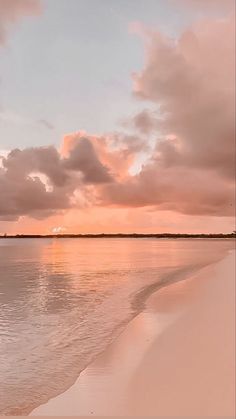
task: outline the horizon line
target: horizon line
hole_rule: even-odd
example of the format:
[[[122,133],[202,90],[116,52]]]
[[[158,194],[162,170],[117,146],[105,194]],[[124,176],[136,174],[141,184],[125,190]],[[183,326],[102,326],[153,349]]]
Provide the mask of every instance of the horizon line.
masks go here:
[[[189,238],[193,237],[198,238],[198,237],[215,238],[236,238],[236,232],[235,231],[228,233],[134,233],[83,233],[66,233],[52,234],[54,233],[46,234],[24,234],[26,233],[20,234],[0,234],[0,239],[15,238],[146,238],[173,238],[177,237],[184,238]]]

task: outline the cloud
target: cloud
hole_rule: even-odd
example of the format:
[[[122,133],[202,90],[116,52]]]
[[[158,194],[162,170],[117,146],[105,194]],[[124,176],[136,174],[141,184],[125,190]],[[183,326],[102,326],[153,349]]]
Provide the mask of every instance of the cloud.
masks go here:
[[[64,168],[58,152],[54,147],[41,147],[21,150],[15,149],[8,154],[8,156],[2,159],[2,167],[0,170],[0,218],[3,219],[9,215],[16,219],[20,216],[25,215],[30,215],[36,218],[42,218],[51,215],[57,211],[69,208],[71,204],[71,197],[75,188]],[[45,177],[49,183],[45,184]]]
[[[156,129],[156,145],[152,156],[143,166],[141,172],[135,176],[127,177],[124,182],[108,185],[105,189],[101,201],[107,204],[114,205],[139,207],[152,205],[161,210],[166,209],[188,214],[230,216],[234,216],[235,144],[235,75],[234,71],[235,31],[233,17],[222,20],[204,21],[185,31],[178,40],[169,39],[158,32],[147,32],[148,40],[147,59],[144,71],[134,75],[134,93],[140,99],[155,104],[159,117],[155,119],[153,112],[143,111],[134,117],[133,123],[142,133],[149,133]]]
[[[38,0],[0,0],[0,44],[5,42],[8,29],[12,24],[17,22],[20,19],[25,16],[29,16],[38,14],[40,10],[40,4]]]
[[[49,130],[54,130],[54,127],[52,123],[47,120],[43,119],[39,119],[41,120],[38,120],[38,123]]]
[[[101,208],[143,208],[189,215],[228,217],[234,215],[235,197],[234,193],[235,143],[235,115],[234,111],[235,95],[234,53],[235,49],[234,30],[234,19],[230,16],[223,19],[214,19],[200,22],[186,30],[177,40],[170,39],[159,32],[147,31],[141,36],[146,36],[146,62],[143,70],[133,75],[134,83],[134,96],[145,103],[145,109],[133,117],[130,123],[135,132],[129,135],[116,132],[104,136],[90,135],[83,132],[78,132],[66,135],[60,151],[53,147],[42,147],[14,150],[6,157],[2,159],[2,167],[0,173],[0,217],[5,218],[27,215],[34,217],[45,217],[68,209],[86,206]],[[136,165],[139,158],[144,155],[148,156],[137,173],[133,174],[132,167]],[[150,148],[145,139],[151,135],[154,148]],[[149,101],[151,105],[151,111],[146,107]]]
[[[0,47],[5,44],[10,26],[17,23],[21,19],[26,16],[37,15],[40,11],[40,0],[0,0]],[[7,112],[1,112],[0,108],[0,119],[18,124],[28,124],[29,122],[27,119],[23,118],[19,115],[17,115]]]
[[[113,178],[117,180],[123,178],[128,175],[130,168],[134,162],[137,155],[141,152],[146,149],[146,144],[138,135],[128,135],[120,133],[115,133],[105,136],[88,135],[86,132],[78,132],[77,133],[69,134],[64,137],[61,152],[63,156],[69,157],[72,152],[69,165],[74,158],[73,155],[75,151],[85,146],[80,141],[84,142],[85,139],[90,142],[90,147],[92,146],[94,155],[95,152],[95,159],[93,156],[93,161],[94,169],[101,165],[95,160],[98,160],[102,163],[103,167],[102,171],[100,172],[100,176],[105,176],[104,180],[109,181]],[[92,161],[87,169],[87,170],[91,170]]]
[[[31,118],[25,116],[19,113],[5,109],[0,109],[0,122],[3,122],[11,125],[15,125],[29,127],[33,127],[37,128],[40,126],[47,129],[48,130],[54,130],[54,127],[52,123],[47,120],[43,119],[35,120]]]
[[[1,198],[0,205],[0,218],[3,220],[8,220],[10,216],[13,219],[17,219],[23,215],[29,215],[38,218],[46,217],[55,213],[55,211],[65,209],[70,207],[70,196],[65,188],[58,188],[54,187],[52,191],[48,192],[46,187],[39,177],[32,178],[28,176],[18,178],[9,176],[3,169],[0,169],[0,194]]]
[[[207,173],[203,171],[171,167],[167,170],[159,167],[154,163],[144,167],[138,175],[131,177],[125,181],[127,182],[112,184],[105,187],[101,201],[102,205],[107,205],[125,207],[145,207],[153,206],[157,210],[169,210],[185,214],[198,215],[234,216],[234,184],[227,181],[215,173]]]
[[[63,166],[63,163],[58,152],[55,147],[51,146],[47,147],[29,148],[22,150],[16,149],[12,151],[8,154],[7,158],[3,159],[3,166],[6,170],[6,175],[12,179],[19,178],[25,178],[31,173],[35,172],[39,172],[46,175],[50,180],[53,185],[58,186],[64,186],[68,178],[67,174]]]
[[[233,0],[174,0],[179,4],[189,8],[202,9],[204,10],[209,9],[217,10],[222,11],[232,11],[232,10],[235,6],[235,1]]]
[[[114,183],[128,176],[128,170],[132,164],[135,156],[143,147],[142,141],[137,137],[114,134],[108,137],[90,136],[85,133],[78,133],[65,136],[60,152],[54,146],[26,148],[22,150],[18,149],[13,150],[1,159],[0,186],[0,218],[4,219],[9,216],[17,218],[23,215],[28,215],[38,218],[42,218],[74,206],[86,205],[90,202],[94,203],[96,197],[103,189],[103,185]]]
[[[142,111],[137,114],[132,118],[127,118],[129,119],[124,120],[123,125],[125,128],[129,128],[134,129],[139,133],[142,135],[144,135],[148,138],[150,134],[158,130],[158,113],[153,111],[151,111],[148,109],[143,109]]]
[[[235,48],[234,21],[232,17],[224,20],[204,21],[185,31],[177,41],[169,39],[158,32],[149,34],[146,66],[142,72],[134,75],[134,94],[141,99],[155,104],[159,113],[159,118],[153,119],[153,115],[146,110],[135,116],[134,123],[139,130],[147,133],[156,128],[157,136],[154,153],[138,175],[129,179],[125,182],[106,188],[106,196],[111,203],[139,206],[152,205],[181,212],[201,214],[233,215],[234,207],[235,145],[235,91],[234,54]]]
[[[95,184],[100,183],[104,183],[112,181],[112,177],[109,172],[109,169],[104,165],[103,165],[99,159],[94,146],[90,139],[83,137],[79,137],[78,141],[74,141],[73,146],[69,151],[68,157],[64,162],[66,169],[76,171],[80,171],[83,175],[83,179],[85,183],[91,183]]]
[[[23,150],[16,149],[11,151],[6,157],[2,157],[2,166],[0,170],[0,218],[3,219],[10,217],[15,217],[15,219],[23,215],[28,215],[38,218],[42,218],[75,205],[80,205],[76,199],[76,192],[81,191],[86,195],[86,187],[93,185],[98,185],[112,181],[112,177],[109,173],[108,169],[99,159],[90,138],[79,137],[76,141],[70,148],[66,156],[61,155],[54,146],[44,147],[27,148]]]

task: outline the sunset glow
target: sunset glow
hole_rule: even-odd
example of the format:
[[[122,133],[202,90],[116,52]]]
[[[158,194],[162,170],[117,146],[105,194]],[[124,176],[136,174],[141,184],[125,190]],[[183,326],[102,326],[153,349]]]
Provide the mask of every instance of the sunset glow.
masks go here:
[[[134,66],[132,74],[127,75],[132,81],[132,90],[126,92],[139,107],[138,113],[133,111],[131,105],[129,115],[122,111],[122,102],[116,119],[122,122],[110,131],[103,123],[103,134],[91,134],[80,125],[78,112],[78,126],[74,132],[67,133],[67,123],[65,123],[63,138],[55,138],[56,124],[48,121],[41,115],[33,122],[28,115],[19,125],[20,115],[6,121],[9,111],[4,109],[0,113],[0,127],[3,131],[1,147],[4,151],[0,171],[0,232],[19,233],[59,233],[63,231],[81,233],[114,232],[161,232],[165,231],[218,232],[229,232],[233,230],[235,205],[234,184],[235,143],[234,92],[235,79],[234,68],[234,23],[233,2],[224,2],[225,7],[219,7],[217,2],[195,2],[178,0],[172,4],[174,14],[176,7],[196,18],[193,23],[186,20],[175,36],[141,21],[128,22],[126,37],[141,43],[145,62],[139,70]],[[11,1],[1,0],[0,5],[1,18],[0,25],[1,55],[9,41],[13,25],[26,16],[34,15],[34,26],[28,30],[40,30],[40,25],[47,14],[47,7],[36,0]],[[46,129],[49,141],[45,144],[27,139],[28,146],[24,146],[25,125],[28,131],[40,129],[42,139]],[[4,130],[14,130],[17,124],[18,138],[11,140],[12,146],[8,150]],[[199,8],[207,14],[203,19],[198,17]],[[107,105],[102,105],[104,116],[107,111]],[[45,90],[45,101],[51,99]]]
[[[235,46],[235,0],[0,0],[0,337],[0,415],[13,417],[139,418],[235,418],[235,203]]]

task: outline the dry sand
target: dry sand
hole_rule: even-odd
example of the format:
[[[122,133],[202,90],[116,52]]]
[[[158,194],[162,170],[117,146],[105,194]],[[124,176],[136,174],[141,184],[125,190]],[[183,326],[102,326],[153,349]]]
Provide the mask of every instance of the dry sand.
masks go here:
[[[160,290],[150,297],[143,312],[131,321],[119,338],[87,368],[83,371],[76,382],[69,390],[33,411],[31,415],[80,416],[140,416],[219,417],[234,417],[234,408],[235,312],[235,256],[233,252],[221,261],[205,268],[187,280],[176,283]]]

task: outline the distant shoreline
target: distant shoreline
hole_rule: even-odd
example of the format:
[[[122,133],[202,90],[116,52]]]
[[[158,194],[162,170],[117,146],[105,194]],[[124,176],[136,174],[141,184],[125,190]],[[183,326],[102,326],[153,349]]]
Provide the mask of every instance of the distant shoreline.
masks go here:
[[[156,233],[149,234],[133,233],[129,234],[121,233],[108,234],[104,233],[98,234],[51,234],[47,235],[29,234],[5,235],[0,235],[0,239],[30,239],[35,238],[40,239],[40,238],[44,239],[47,238],[51,239],[56,238],[60,239],[65,238],[155,238],[159,239],[168,238],[173,239],[184,238],[189,239],[193,238],[210,239],[219,239],[236,238],[236,232],[223,234],[219,233],[213,234],[184,234],[180,233],[178,234],[166,233],[154,234]]]

